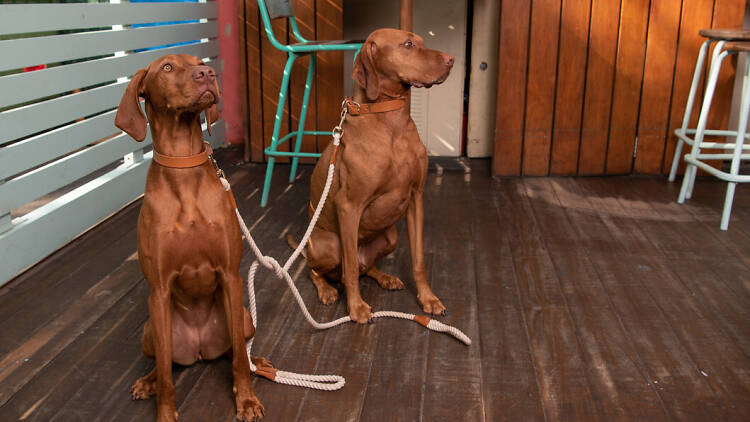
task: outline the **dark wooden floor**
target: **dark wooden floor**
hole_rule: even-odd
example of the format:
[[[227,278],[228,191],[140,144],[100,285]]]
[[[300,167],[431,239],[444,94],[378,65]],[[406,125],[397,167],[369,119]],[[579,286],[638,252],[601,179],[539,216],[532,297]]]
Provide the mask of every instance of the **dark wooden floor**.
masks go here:
[[[306,324],[284,284],[264,272],[258,286],[260,320],[254,352],[270,358],[278,367],[292,371],[342,374],[348,381],[343,391],[319,392],[254,380],[255,388],[267,411],[266,421],[430,421],[747,420],[750,413],[750,195],[740,186],[729,233],[717,230],[724,186],[707,180],[698,182],[694,199],[682,207],[674,203],[679,187],[656,177],[491,179],[487,162],[473,161],[470,175],[460,171],[430,172],[426,189],[426,260],[432,286],[450,312],[442,320],[460,327],[475,341],[471,347],[404,321],[382,320],[367,326],[348,325],[317,333]],[[148,289],[137,264],[135,226],[140,203],[134,203],[0,290],[0,421],[153,421],[156,401],[130,401],[127,389],[154,364],[141,355],[139,339],[146,316]],[[238,204],[263,250],[278,258],[290,254],[282,235],[288,231],[299,237],[306,219],[308,166],[296,184],[286,187],[280,165],[269,208],[258,208],[263,166],[233,167],[225,151],[223,163],[233,182]],[[230,421],[234,415],[229,360],[223,359],[174,370],[180,421]],[[381,267],[407,281],[406,291],[384,292],[369,278],[362,281],[363,298],[377,310],[389,309],[418,312],[403,227],[401,244]],[[303,296],[319,321],[345,315],[345,305],[324,306],[318,303],[302,262],[292,268]],[[247,251],[242,272],[252,263]]]

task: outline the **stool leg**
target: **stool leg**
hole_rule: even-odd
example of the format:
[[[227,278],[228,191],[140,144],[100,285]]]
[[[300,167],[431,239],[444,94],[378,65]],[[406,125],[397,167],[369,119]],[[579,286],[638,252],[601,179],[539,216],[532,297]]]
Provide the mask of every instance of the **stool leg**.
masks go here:
[[[316,64],[316,56],[314,52],[313,54],[310,54],[310,60],[305,85],[305,89],[302,106],[300,113],[298,128],[298,133],[296,139],[294,151],[296,153],[300,152],[304,129],[310,94],[313,81],[313,77]],[[290,183],[294,182],[295,177],[298,164],[299,156],[293,156],[289,180]]]
[[[727,56],[727,52],[721,52],[724,42],[720,40],[717,44],[714,49],[712,61],[709,72],[709,78],[701,110],[694,140],[690,155],[694,158],[699,154],[700,148],[704,135],[711,103],[715,90],[719,73],[723,59]],[[678,203],[684,203],[686,198],[690,198],[692,191],[697,169],[695,165],[688,163],[683,180],[678,200]]]
[[[745,73],[743,79],[743,87],[741,100],[740,117],[737,130],[737,134],[730,172],[731,176],[727,186],[727,188],[720,226],[720,230],[727,230],[729,222],[733,200],[737,182],[731,179],[733,176],[737,176],[739,172],[740,161],[743,150],[743,146],[748,120],[748,113],[750,113],[750,66],[746,66]]]
[[[686,133],[692,112],[696,95],[703,69],[706,54],[712,39],[707,39],[702,45],[697,59],[691,86],[683,118],[682,125],[680,130],[683,135]],[[678,137],[678,141],[673,158],[671,168],[668,179],[672,183],[675,179],[680,160],[684,141]]]
[[[713,79],[714,83],[714,88],[712,95],[715,93],[715,88],[724,58],[730,53],[721,54],[725,41],[718,41],[712,52],[712,68],[715,62],[717,65],[717,69]],[[686,193],[686,199],[690,199],[693,191],[698,170],[696,166],[693,166],[689,179],[689,184]],[[701,143],[705,136],[706,122],[701,133]],[[696,150],[695,154],[696,158],[700,151],[701,144],[700,143]],[[707,123],[708,111],[709,110],[712,99],[709,103],[706,114],[706,121]]]
[[[271,139],[271,144],[269,148],[274,152],[276,151],[281,124],[288,86],[293,63],[297,56],[295,53],[290,53],[284,69],[275,118],[274,127]],[[273,171],[275,159],[274,155],[269,155],[269,157],[261,200],[261,207],[265,207],[267,203]]]

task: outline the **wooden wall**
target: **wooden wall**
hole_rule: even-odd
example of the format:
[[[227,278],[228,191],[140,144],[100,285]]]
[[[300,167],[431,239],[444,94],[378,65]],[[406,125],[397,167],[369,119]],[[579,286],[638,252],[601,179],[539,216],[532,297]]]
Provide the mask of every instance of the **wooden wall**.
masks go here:
[[[499,43],[498,91],[493,169],[496,175],[589,175],[643,173],[658,174],[668,172],[676,140],[672,133],[681,123],[695,62],[702,39],[698,35],[699,28],[741,27],[747,0],[504,0],[501,7]],[[716,128],[726,124],[731,104],[733,72],[737,60],[725,61],[708,126]]]
[[[257,0],[242,0],[239,6],[240,21],[244,23],[244,31],[240,36],[243,49],[244,101],[245,128],[249,142],[244,155],[247,161],[261,162],[266,160],[262,150],[270,144],[282,75],[288,54],[275,49],[269,42],[260,19]],[[338,123],[339,109],[343,93],[343,54],[339,52],[326,52],[317,54],[317,69],[306,120],[306,130],[329,130]],[[301,34],[308,39],[341,39],[343,35],[343,0],[294,0],[293,4]],[[292,128],[296,129],[300,112],[309,57],[301,57],[294,64],[280,137],[288,133]],[[303,139],[302,152],[321,152],[330,141],[330,137],[307,136]],[[298,43],[287,26],[285,18],[273,21],[274,32],[278,40],[284,43]],[[288,142],[279,149],[288,151],[292,144]],[[283,158],[279,162],[289,161]]]

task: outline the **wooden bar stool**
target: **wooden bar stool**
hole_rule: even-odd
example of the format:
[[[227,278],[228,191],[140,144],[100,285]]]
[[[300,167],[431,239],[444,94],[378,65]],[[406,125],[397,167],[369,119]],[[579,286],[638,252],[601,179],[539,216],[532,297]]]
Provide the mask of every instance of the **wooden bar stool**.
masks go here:
[[[713,65],[726,42],[739,41],[750,41],[750,30],[740,29],[701,29],[698,34],[708,39],[701,46],[694,71],[692,82],[681,127],[674,132],[678,139],[668,179],[670,182],[674,181],[679,164],[684,142],[692,147],[697,128],[688,128],[695,99],[702,74],[706,56],[711,44],[716,43],[713,52],[711,64]],[[704,129],[704,136],[736,136],[737,131]],[[735,144],[724,142],[703,142],[702,148],[732,149]],[[707,85],[711,83],[710,70]],[[704,99],[703,107],[707,107]],[[750,145],[744,148],[750,149]],[[716,74],[718,78],[718,69]]]
[[[747,54],[750,50],[750,42],[728,42],[720,39],[714,49],[707,85],[697,127],[694,131],[695,136],[692,140],[686,135],[691,133],[685,130],[686,123],[689,119],[689,111],[694,95],[692,87],[682,128],[675,131],[679,138],[678,149],[682,142],[692,145],[691,152],[684,157],[687,166],[677,203],[682,203],[691,196],[698,167],[720,179],[728,182],[721,222],[720,226],[721,230],[727,230],[737,182],[750,182],[750,175],[739,175],[740,160],[745,159],[750,159],[750,153],[744,143],[746,136],[747,123],[750,110],[750,66],[746,66],[743,78],[739,123],[736,131],[726,131],[706,130],[706,124],[718,77],[724,59],[731,54]],[[729,173],[710,166],[705,160],[731,160],[731,167]],[[705,135],[731,136],[735,138],[734,143],[726,142],[703,142]],[[712,148],[727,150],[722,153],[701,153],[701,148]],[[750,31],[738,31],[734,33],[750,36]],[[697,84],[697,78],[694,74],[693,89]],[[673,159],[673,172],[676,166]],[[675,158],[680,157],[677,150]],[[701,55],[705,55],[703,48]]]

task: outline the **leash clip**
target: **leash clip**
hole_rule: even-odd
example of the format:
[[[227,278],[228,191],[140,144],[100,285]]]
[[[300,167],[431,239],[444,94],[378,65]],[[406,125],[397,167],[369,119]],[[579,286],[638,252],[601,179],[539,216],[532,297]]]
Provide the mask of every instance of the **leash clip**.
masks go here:
[[[359,103],[348,98],[345,98],[342,102],[342,111],[341,111],[339,124],[333,128],[332,132],[332,136],[337,139],[340,139],[343,135],[344,131],[343,128],[343,124],[348,113],[348,107],[347,103],[350,101],[355,104],[356,104],[359,109]],[[335,143],[338,144],[338,142]]]
[[[213,156],[213,154],[208,154],[208,158],[212,164],[215,170],[218,177],[221,178],[226,179],[225,173],[223,171],[219,166],[218,163]]]

